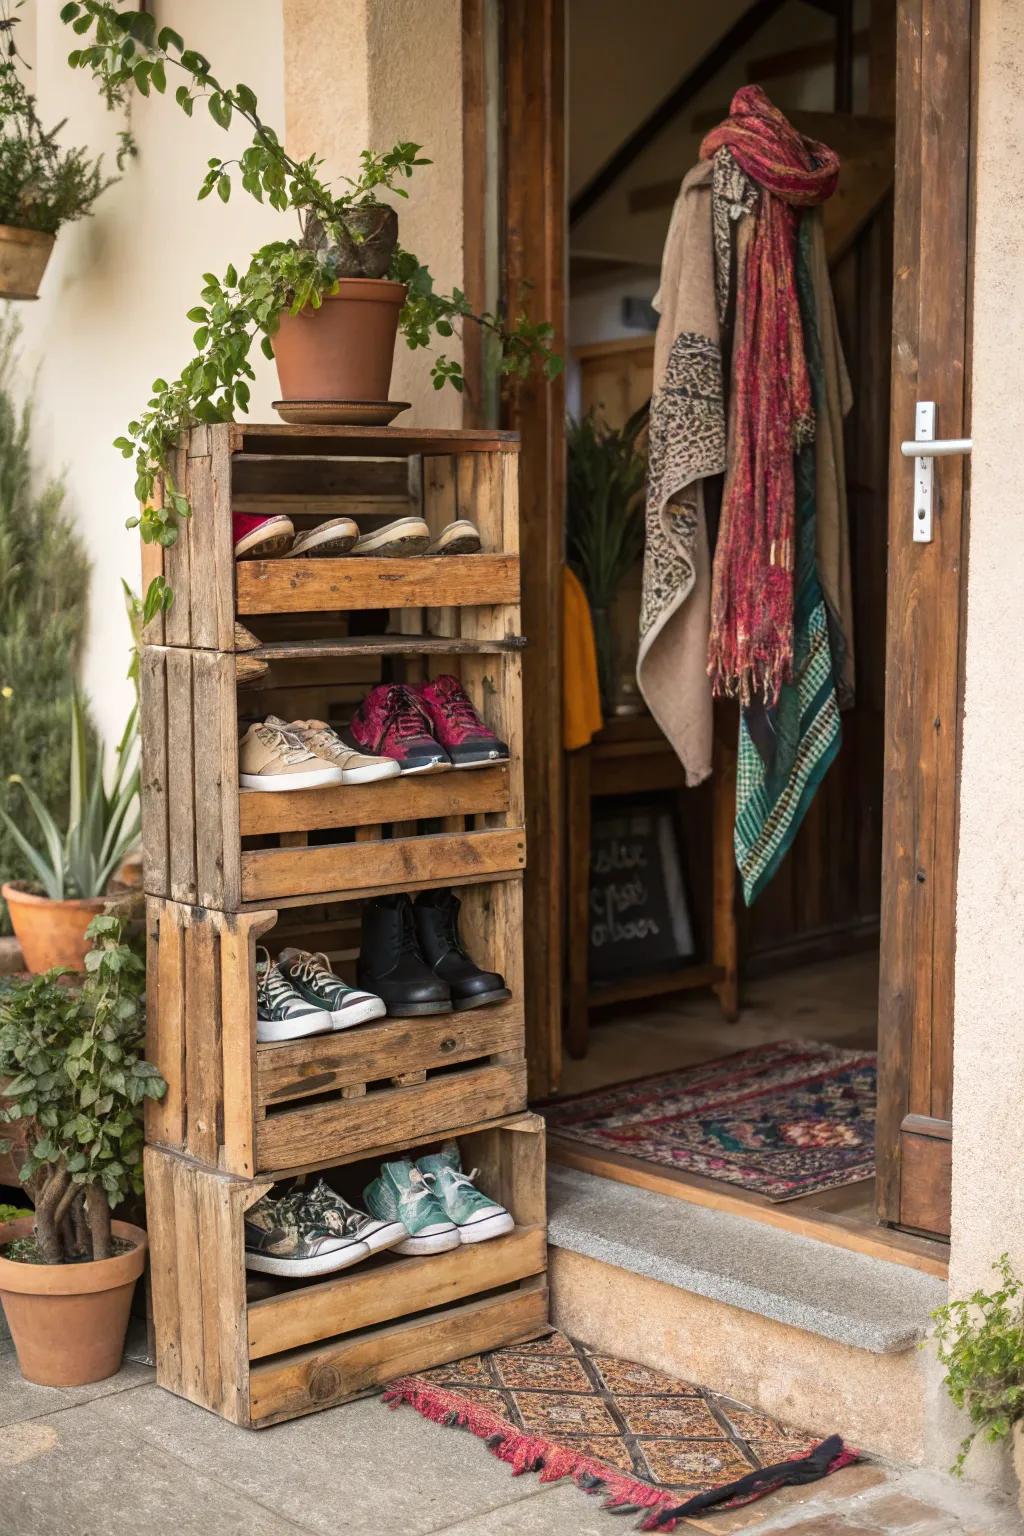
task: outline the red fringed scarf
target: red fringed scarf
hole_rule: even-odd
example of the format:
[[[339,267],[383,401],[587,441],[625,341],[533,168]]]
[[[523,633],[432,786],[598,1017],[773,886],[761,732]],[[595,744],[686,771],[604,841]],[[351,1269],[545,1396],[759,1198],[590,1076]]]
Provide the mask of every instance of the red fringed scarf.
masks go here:
[[[713,573],[708,669],[715,693],[737,693],[745,704],[758,692],[774,705],[782,683],[791,677],[793,656],[794,470],[794,450],[813,437],[814,424],[811,386],[805,358],[795,276],[796,235],[799,209],[824,202],[836,188],[840,161],[827,146],[801,136],[756,84],[736,91],[728,118],[705,137],[699,154],[709,160],[724,146],[761,191],[737,302],[730,416],[735,425]]]

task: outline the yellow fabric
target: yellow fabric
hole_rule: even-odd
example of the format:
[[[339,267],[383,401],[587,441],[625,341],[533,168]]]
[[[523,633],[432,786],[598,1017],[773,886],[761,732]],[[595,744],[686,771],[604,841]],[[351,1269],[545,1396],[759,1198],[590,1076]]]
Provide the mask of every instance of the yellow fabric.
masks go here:
[[[572,751],[588,745],[594,734],[602,728],[603,720],[601,709],[595,645],[591,613],[584,589],[573,571],[566,565],[563,571],[563,741],[565,750]]]

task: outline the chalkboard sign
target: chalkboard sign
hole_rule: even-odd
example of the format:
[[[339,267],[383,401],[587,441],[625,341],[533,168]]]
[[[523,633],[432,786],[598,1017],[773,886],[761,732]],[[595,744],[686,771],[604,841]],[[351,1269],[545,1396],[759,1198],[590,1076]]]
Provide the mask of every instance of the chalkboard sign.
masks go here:
[[[591,981],[598,984],[631,975],[670,970],[695,955],[693,931],[684,888],[677,831],[671,801],[651,799],[630,803],[618,799],[594,806],[591,827],[589,970]]]

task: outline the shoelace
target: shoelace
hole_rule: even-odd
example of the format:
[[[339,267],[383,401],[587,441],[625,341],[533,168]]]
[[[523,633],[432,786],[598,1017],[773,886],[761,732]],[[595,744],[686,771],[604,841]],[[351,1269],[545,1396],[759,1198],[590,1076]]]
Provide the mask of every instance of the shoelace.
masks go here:
[[[433,1175],[424,1175],[419,1169],[414,1169],[410,1177],[410,1187],[404,1196],[407,1202],[419,1202],[427,1198],[437,1198],[433,1185]]]
[[[294,1000],[294,991],[289,982],[271,961],[268,950],[257,948],[257,1001],[271,1011],[280,1004]],[[260,954],[264,955],[266,959],[259,959]]]
[[[447,1171],[449,1184],[464,1190],[468,1188],[475,1202],[489,1205],[493,1202],[476,1187],[475,1182],[479,1174],[479,1169],[475,1168],[467,1174],[465,1171],[448,1168]],[[432,1172],[422,1176],[428,1183],[433,1193],[437,1194],[436,1187],[438,1174]]]
[[[300,960],[293,961],[290,968],[296,977],[307,982],[312,982],[320,978],[324,977],[332,982],[340,984],[340,979],[332,970],[326,955],[322,952],[311,953],[306,952]]]
[[[273,726],[265,722],[256,727],[256,735],[264,744],[276,750],[284,762],[291,764],[310,759],[313,755],[297,736],[281,727]]]
[[[390,689],[384,703],[384,719],[380,731],[379,742],[392,728],[400,741],[431,734],[428,717],[410,692],[399,684]]]
[[[491,734],[484,724],[468,696],[461,686],[457,685],[447,690],[440,691],[434,696],[450,724],[460,729]]]
[[[353,749],[349,748],[331,728],[324,728],[316,731],[307,733],[306,744],[315,752],[319,754],[325,752],[330,756],[337,759],[352,755]]]
[[[410,903],[403,903],[401,910],[402,922],[402,931],[398,945],[400,955],[420,955],[419,940],[416,931],[413,911]]]

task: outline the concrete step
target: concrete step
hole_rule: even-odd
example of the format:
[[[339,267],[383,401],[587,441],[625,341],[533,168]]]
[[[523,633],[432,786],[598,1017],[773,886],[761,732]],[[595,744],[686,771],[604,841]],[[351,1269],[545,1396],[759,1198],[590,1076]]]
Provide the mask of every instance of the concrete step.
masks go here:
[[[914,1464],[925,1457],[925,1402],[932,1389],[927,1360],[917,1347],[928,1331],[931,1311],[946,1299],[946,1283],[915,1270],[732,1215],[558,1166],[549,1173],[549,1232],[553,1310],[557,1325],[592,1345],[712,1386],[788,1421],[822,1433],[841,1432],[853,1445]]]

